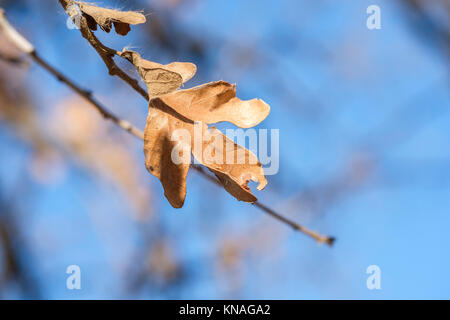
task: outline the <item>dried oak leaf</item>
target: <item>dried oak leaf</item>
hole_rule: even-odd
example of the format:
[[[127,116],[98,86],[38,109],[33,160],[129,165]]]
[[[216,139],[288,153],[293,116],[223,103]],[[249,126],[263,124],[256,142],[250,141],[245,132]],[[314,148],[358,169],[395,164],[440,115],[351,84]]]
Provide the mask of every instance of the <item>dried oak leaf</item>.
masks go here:
[[[113,24],[117,33],[124,36],[131,30],[130,25],[145,23],[146,19],[144,15],[138,12],[130,11],[122,11],[103,8],[82,2],[75,1],[86,18],[88,25],[91,30],[97,30],[97,23],[103,31],[109,33]]]
[[[155,97],[175,91],[184,83],[191,79],[195,75],[197,68],[195,64],[186,62],[175,62],[165,65],[143,59],[138,53],[128,50],[123,50],[120,54],[122,57],[128,60],[135,66],[146,85],[150,96]]]
[[[255,126],[266,118],[270,112],[270,106],[260,99],[255,99],[244,101],[236,97],[236,86],[223,81],[218,81],[209,83],[186,90],[182,90],[160,97],[164,102],[176,111],[192,120],[205,122],[209,124],[226,121],[234,124],[242,128],[249,128]]]
[[[214,173],[222,183],[227,191],[237,199],[246,202],[254,202],[258,199],[252,194],[248,184],[250,180],[259,181],[258,190],[262,190],[267,183],[262,167],[255,155],[248,150],[236,144],[214,127],[209,129],[206,123],[214,123],[224,121],[231,122],[241,127],[247,128],[255,125],[265,119],[270,111],[270,107],[261,100],[243,101],[235,97],[235,86],[220,80],[190,89],[173,92],[150,100],[148,117],[145,131],[144,146],[147,170],[160,179],[165,191],[165,196],[174,207],[178,208],[183,205],[186,193],[186,177],[190,166],[189,162],[174,163],[172,159],[172,152],[181,139],[173,142],[172,136],[176,129],[185,129],[190,135],[187,141],[182,139],[182,147],[175,150],[190,158],[191,152],[198,161]],[[196,126],[201,129],[197,132]]]
[[[258,161],[257,156],[247,149],[235,143],[215,127],[203,132],[203,145],[201,149],[192,148],[192,152],[195,158],[215,174],[217,178],[221,181],[225,189],[238,200],[254,203],[257,199],[252,193],[248,185],[249,181],[259,182],[257,189],[260,190],[264,189],[267,183],[261,163]]]
[[[171,158],[172,151],[178,142],[170,140],[172,133],[177,129],[183,128],[192,133],[193,127],[193,122],[188,119],[179,116],[168,107],[158,100],[151,100],[150,103],[144,137],[144,144],[145,164],[147,169],[150,173],[158,178],[163,186],[165,196],[173,207],[178,208],[183,206],[186,193],[186,177],[191,163],[174,163]],[[187,146],[191,146],[191,141],[185,141]],[[190,158],[190,149],[187,149],[188,155]]]

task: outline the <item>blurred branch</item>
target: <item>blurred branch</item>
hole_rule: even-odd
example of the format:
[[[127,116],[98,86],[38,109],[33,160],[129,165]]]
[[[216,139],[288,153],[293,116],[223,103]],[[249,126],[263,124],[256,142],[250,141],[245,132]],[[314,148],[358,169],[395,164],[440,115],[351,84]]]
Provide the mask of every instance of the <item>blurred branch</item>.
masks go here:
[[[110,120],[123,129],[131,133],[142,141],[145,137],[141,131],[126,121],[122,120],[111,113],[92,97],[92,93],[79,87],[72,81],[66,77],[60,72],[50,65],[38,55],[34,47],[15,30],[7,21],[3,10],[0,8],[0,30],[3,30],[11,41],[16,44],[38,64],[54,76],[84,98],[93,105],[104,118]],[[335,240],[333,237],[323,236],[300,225],[284,217],[268,207],[256,201],[255,206],[276,219],[290,226],[295,230],[306,234],[320,243],[325,243],[331,246]],[[192,167],[209,180],[222,187],[221,182],[204,172],[202,168],[197,166]],[[74,1],[60,0],[65,9]],[[126,82],[139,92],[129,81],[121,77]],[[88,23],[84,20],[86,29]],[[89,29],[89,34],[93,35]],[[95,49],[102,55],[97,48]]]
[[[5,54],[0,53],[0,60],[4,61],[8,63],[21,66],[23,65],[27,65],[27,61],[24,60],[18,57],[9,56],[3,55]]]
[[[82,89],[64,75],[49,64],[39,55],[31,43],[30,43],[10,25],[5,16],[4,11],[0,8],[0,30],[3,31],[10,41],[42,67],[81,96],[87,100],[104,118],[110,120],[123,129],[141,139],[144,137],[143,132],[126,121],[119,118],[109,111],[103,106],[92,96],[92,92]]]
[[[0,273],[0,293],[3,288],[13,281],[19,286],[24,297],[30,299],[39,299],[41,295],[39,288],[36,282],[32,277],[30,268],[27,268],[27,264],[25,260],[30,259],[17,226],[15,218],[18,213],[4,197],[0,193],[0,243],[2,247],[0,260],[3,264],[4,268],[2,273]]]
[[[429,12],[426,7],[430,5],[430,1],[416,0],[401,0],[410,15],[408,17],[411,24],[415,29],[415,33],[421,36],[422,40],[434,46],[438,49],[442,49],[447,57],[448,62],[450,58],[450,29],[443,23]],[[433,2],[434,5],[439,7],[440,12],[446,15],[447,20],[450,15],[450,6],[448,0],[444,0],[442,1],[437,1]]]

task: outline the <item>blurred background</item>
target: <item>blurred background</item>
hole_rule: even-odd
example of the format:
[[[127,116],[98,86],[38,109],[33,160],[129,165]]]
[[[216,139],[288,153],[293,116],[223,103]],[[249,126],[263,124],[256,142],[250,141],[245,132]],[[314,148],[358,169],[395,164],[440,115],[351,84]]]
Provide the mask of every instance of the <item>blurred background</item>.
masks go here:
[[[191,61],[198,65],[198,74],[186,87],[220,79],[237,84],[239,98],[262,98],[271,105],[271,115],[257,128],[280,129],[280,169],[277,175],[269,176],[267,189],[256,193],[258,199],[288,217],[315,230],[338,237],[334,247],[322,246],[251,206],[238,201],[191,169],[188,178],[188,193],[183,209],[173,209],[164,197],[160,182],[145,171],[142,143],[101,118],[89,105],[35,64],[28,61],[0,35],[0,299],[417,299],[450,298],[450,97],[449,90],[450,28],[450,2],[446,0],[340,0],[227,1],[209,0],[101,0],[94,4],[126,10],[144,10],[149,22],[134,27],[126,37],[97,31],[97,35],[107,46],[120,50],[127,46],[156,62]],[[102,61],[77,30],[66,28],[67,15],[56,0],[0,0],[10,22],[34,44],[39,54],[82,87],[91,89],[97,98],[117,114],[144,129],[148,104],[118,78],[110,77]],[[66,267],[77,264],[81,269],[81,290],[66,289]],[[368,30],[366,8],[373,3],[381,7],[381,30]],[[368,290],[366,268],[377,264],[381,270],[381,290]],[[133,66],[119,61],[124,69],[133,74]]]

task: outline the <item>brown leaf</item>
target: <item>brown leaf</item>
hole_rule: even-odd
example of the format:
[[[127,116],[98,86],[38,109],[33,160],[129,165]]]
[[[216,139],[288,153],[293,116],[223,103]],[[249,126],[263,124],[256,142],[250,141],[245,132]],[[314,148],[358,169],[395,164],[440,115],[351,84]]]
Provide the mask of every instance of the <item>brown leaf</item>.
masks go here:
[[[204,124],[203,129],[202,149],[196,147],[193,142],[192,152],[195,158],[215,174],[222,183],[225,189],[238,200],[246,202],[254,202],[258,199],[252,193],[248,185],[249,181],[259,182],[257,189],[260,190],[264,189],[267,183],[262,166],[255,155],[247,149],[238,145],[232,140],[227,137],[215,127],[208,129]]]
[[[256,156],[247,149],[236,144],[215,128],[209,129],[205,123],[196,123],[173,110],[160,99],[151,99],[144,140],[144,148],[146,167],[149,172],[160,179],[163,186],[165,195],[173,207],[179,208],[183,205],[186,193],[186,179],[190,164],[190,152],[202,164],[214,173],[222,183],[227,191],[237,199],[246,202],[254,202],[258,199],[253,195],[248,185],[249,180],[259,182],[257,189],[262,190],[267,184],[263,169]],[[181,163],[173,163],[172,152],[180,141],[182,146],[175,150],[188,159]],[[185,129],[190,136],[183,140],[172,141],[172,136],[177,129]]]
[[[113,22],[116,32],[121,35],[126,35],[130,30],[130,24],[134,25],[137,24],[145,23],[146,19],[144,15],[138,12],[130,11],[122,11],[110,9],[103,8],[99,7],[89,4],[83,2],[75,1],[78,5],[80,9],[86,17],[88,24],[89,28],[95,31],[97,28],[97,23],[100,27],[100,28],[106,32],[110,32]]]
[[[255,99],[244,101],[236,97],[236,86],[223,81],[218,81],[209,83],[189,89],[177,91],[166,95],[160,98],[169,106],[181,114],[195,121],[202,121],[210,124],[224,121],[228,121],[242,128],[249,128],[258,124],[266,118],[270,112],[270,106],[260,99]]]
[[[191,78],[195,73],[196,69],[195,65],[188,63],[175,63],[164,65],[142,59],[137,53],[124,50],[120,55],[134,64],[147,85],[150,94],[149,113],[145,131],[144,148],[146,167],[149,172],[158,177],[163,186],[165,195],[173,207],[180,208],[184,203],[186,192],[186,178],[189,170],[191,152],[195,159],[215,174],[226,190],[238,200],[254,203],[257,199],[248,185],[249,181],[259,182],[257,189],[262,190],[267,184],[263,169],[256,156],[245,148],[236,144],[215,128],[209,129],[206,123],[213,123],[227,121],[243,128],[253,127],[265,119],[270,112],[270,108],[264,101],[257,99],[243,101],[237,98],[235,86],[223,81],[213,82],[190,89],[176,91],[182,83]],[[180,141],[171,140],[177,129],[185,129],[189,135]],[[172,155],[174,151],[186,158],[181,162],[174,162]]]
[[[144,144],[145,164],[148,171],[159,179],[163,186],[165,196],[173,207],[178,208],[183,206],[186,193],[186,179],[190,164],[186,163],[177,164],[173,162],[171,157],[172,151],[177,143],[171,140],[171,136],[174,130],[184,128],[191,131],[193,126],[192,122],[176,115],[166,106],[158,100],[151,100],[149,107],[149,112],[146,125],[144,139]],[[186,141],[188,149],[192,141]],[[190,158],[190,150],[187,150],[189,156]]]
[[[125,23],[119,22],[115,22],[113,23],[115,28],[116,33],[117,33],[124,36],[128,34],[128,33],[131,29],[130,25]]]
[[[91,30],[96,31],[97,29],[97,21],[96,23],[95,19],[88,15],[85,15],[85,16],[88,26]]]
[[[120,55],[130,61],[136,68],[147,86],[150,97],[155,97],[175,91],[184,83],[191,79],[195,74],[197,69],[196,64],[184,62],[175,62],[165,65],[143,59],[141,57],[138,53],[127,50],[123,50]]]

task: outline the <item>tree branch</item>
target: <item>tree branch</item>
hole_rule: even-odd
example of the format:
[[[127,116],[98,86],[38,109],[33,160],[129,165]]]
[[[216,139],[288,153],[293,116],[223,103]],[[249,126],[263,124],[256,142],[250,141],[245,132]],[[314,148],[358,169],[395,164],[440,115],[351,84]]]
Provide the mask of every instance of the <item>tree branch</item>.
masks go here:
[[[142,131],[133,126],[128,122],[117,117],[110,112],[103,106],[99,102],[94,99],[91,92],[80,88],[75,83],[53,67],[40,57],[32,45],[15,30],[7,21],[3,10],[0,8],[0,30],[3,30],[9,39],[20,49],[29,56],[37,63],[60,81],[84,98],[106,119],[110,120],[117,125],[143,141],[144,135]],[[321,235],[279,214],[274,210],[259,202],[253,203],[259,209],[291,227],[295,230],[301,232],[314,239],[319,243],[325,243],[331,246],[334,242],[335,238]],[[192,168],[198,172],[204,177],[217,185],[222,187],[222,183],[204,171],[201,166],[192,165]],[[74,2],[70,0],[59,0],[64,8]],[[97,51],[103,57],[100,52],[103,45],[101,45]],[[132,84],[121,77],[126,82],[134,88]],[[93,36],[90,30],[89,33]]]
[[[51,74],[58,80],[62,82],[88,101],[104,118],[111,121],[125,130],[143,140],[144,135],[142,131],[132,125],[127,121],[121,119],[112,113],[93,97],[90,91],[82,89],[60,72],[50,65],[43,59],[40,56],[32,45],[19,33],[10,25],[5,16],[3,9],[0,9],[0,30],[4,32],[8,39],[18,48]]]
[[[0,54],[0,60],[4,61],[8,63],[13,64],[20,66],[24,66],[28,64],[26,63],[29,62],[18,57],[11,56],[5,55],[1,53]]]
[[[290,226],[295,230],[303,233],[314,239],[319,243],[326,243],[331,247],[336,239],[333,237],[320,235],[320,234],[305,227],[277,213],[277,212],[258,201],[253,204],[253,205],[278,220]],[[205,172],[201,166],[195,165],[190,166],[210,181],[222,188],[223,186],[220,181],[216,179],[212,176]]]
[[[97,52],[102,59],[108,69],[110,75],[119,77],[127,83],[143,97],[149,102],[149,96],[146,90],[140,86],[138,80],[134,79],[117,66],[113,58],[117,53],[117,51],[102,44],[92,32],[89,27],[86,19],[77,9],[76,5],[73,0],[58,0],[66,12],[72,20],[76,19],[77,25],[82,35]]]

